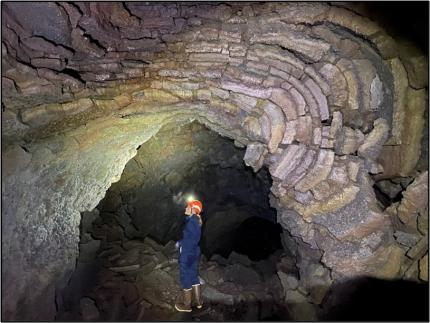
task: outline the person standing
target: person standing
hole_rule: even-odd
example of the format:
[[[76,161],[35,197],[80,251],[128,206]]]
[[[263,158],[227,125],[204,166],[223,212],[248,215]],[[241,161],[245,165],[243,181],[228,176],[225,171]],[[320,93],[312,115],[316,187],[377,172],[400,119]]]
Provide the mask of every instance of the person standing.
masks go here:
[[[192,310],[191,306],[193,295],[194,297],[197,308],[202,308],[201,286],[198,274],[199,263],[201,254],[199,244],[201,233],[202,220],[200,215],[203,207],[201,202],[197,200],[192,200],[187,203],[185,211],[186,219],[182,239],[177,242],[177,247],[179,247],[179,265],[180,281],[182,292],[175,304],[175,310],[182,312],[191,312]]]

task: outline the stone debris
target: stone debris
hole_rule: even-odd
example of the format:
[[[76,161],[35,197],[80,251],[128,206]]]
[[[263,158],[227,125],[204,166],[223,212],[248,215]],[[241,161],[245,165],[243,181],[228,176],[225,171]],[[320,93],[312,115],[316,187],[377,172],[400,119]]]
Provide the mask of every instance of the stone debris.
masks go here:
[[[234,252],[231,252],[228,258],[228,263],[231,264],[235,264],[237,263],[242,265],[248,267],[250,266],[252,262],[251,261],[247,256],[236,253],[238,252],[232,251]]]
[[[283,228],[324,254],[322,262],[336,274],[342,273],[400,275],[399,267],[410,268],[408,275],[426,277],[424,259],[426,244],[422,241],[428,234],[428,172],[415,173],[420,155],[426,155],[421,142],[424,131],[428,81],[426,57],[411,46],[394,40],[375,22],[342,5],[318,3],[192,4],[178,3],[10,3],[5,4],[2,19],[2,130],[7,146],[3,155],[5,181],[5,251],[12,251],[4,259],[5,294],[12,295],[5,306],[5,313],[15,313],[19,303],[33,307],[26,291],[32,288],[46,300],[55,299],[44,271],[49,267],[49,275],[66,280],[74,267],[79,245],[82,263],[90,263],[93,255],[114,275],[97,288],[117,286],[118,280],[150,277],[174,280],[177,268],[172,241],[162,247],[154,241],[124,241],[147,236],[145,225],[134,227],[127,217],[137,210],[123,210],[110,227],[91,218],[82,218],[83,234],[78,244],[79,210],[93,210],[110,186],[119,179],[126,162],[134,156],[137,148],[169,121],[187,122],[195,119],[246,148],[244,162],[257,173],[267,166],[273,179],[271,202],[276,207]],[[126,295],[109,300],[101,297],[93,304],[86,299],[83,304],[91,313],[81,313],[91,320],[97,317],[93,306],[99,307],[100,319],[122,319],[121,312],[134,306],[124,317],[131,320],[150,318],[155,309],[170,310],[174,292],[167,288],[155,296],[145,290],[145,299],[129,305],[133,288],[127,288]],[[208,280],[215,298],[223,295],[236,304],[252,298],[231,281],[223,280],[212,272]],[[215,257],[214,266],[221,266],[235,281],[246,277],[257,282],[262,276],[242,259],[236,264]],[[302,318],[315,318],[311,303],[321,304],[326,291],[324,285],[304,297],[309,301],[296,310]],[[377,186],[392,198],[403,194],[403,199],[382,213],[372,191],[373,179],[378,181]],[[179,172],[170,172],[162,176],[163,183],[176,188],[183,181]],[[412,185],[391,185],[387,179],[400,176],[416,177]],[[406,249],[409,263],[419,261],[419,265],[400,266]],[[286,297],[291,300],[301,300],[299,287]],[[376,254],[388,261],[379,268],[372,259]],[[123,202],[118,195],[106,209],[113,209]],[[40,318],[52,320],[52,309],[47,309]],[[139,183],[133,178],[127,180],[127,188],[137,187]],[[163,159],[174,160],[166,148]],[[211,315],[221,320],[226,317],[215,311]],[[261,302],[263,291],[252,294]],[[39,252],[28,252],[27,246],[35,246]],[[228,167],[228,158],[222,158],[222,167]],[[153,232],[160,239],[161,231],[157,226]],[[328,283],[326,274],[315,276]],[[250,309],[244,317],[255,319]],[[34,199],[34,186],[40,190]],[[23,238],[18,232],[29,232]],[[160,276],[150,276],[155,270]],[[141,217],[154,216],[149,212]]]
[[[299,284],[299,283],[295,276],[289,275],[281,271],[278,271],[277,273],[281,282],[282,286],[283,286],[284,290],[294,290],[298,288]]]
[[[225,294],[209,286],[205,286],[203,290],[203,297],[209,301],[210,302],[227,305],[231,305],[230,306],[234,305],[234,299],[232,295]]]
[[[84,321],[97,321],[100,319],[100,315],[99,311],[96,306],[94,300],[91,299],[87,297],[80,299],[81,314]]]
[[[119,267],[110,267],[109,269],[115,272],[124,272],[136,270],[140,268],[140,265],[138,264],[134,265]]]
[[[163,264],[165,257],[163,253],[173,245],[172,241],[163,247],[147,237],[144,241],[123,240],[128,249],[121,252],[120,257],[122,258],[128,253],[139,254],[138,264],[120,267],[109,267],[98,273],[97,283],[87,297],[81,299],[79,313],[75,313],[87,321],[104,320],[116,320],[120,318],[137,318],[141,320],[152,318],[167,320],[173,319],[176,314],[172,307],[179,292],[179,270],[177,261],[178,251],[171,253],[171,257]],[[213,313],[198,312],[194,315],[211,320],[217,315],[233,315],[226,310],[217,309],[217,306],[223,305],[229,307],[238,306],[246,299],[262,302],[268,301],[266,291],[271,290],[274,301],[282,304],[281,299],[276,300],[276,296],[273,291],[279,289],[279,281],[267,278],[263,281],[248,257],[232,252],[227,260],[218,255],[214,255],[209,263],[202,257],[200,269],[203,296],[206,310],[213,308]],[[99,255],[106,260],[106,265],[116,260],[106,252],[112,249],[106,249]],[[148,253],[154,261],[154,269],[150,271],[143,270],[149,260]],[[257,311],[249,317],[254,320],[262,314]],[[213,260],[223,259],[221,266]]]
[[[393,183],[392,181],[388,180],[381,180],[375,184],[380,190],[390,198],[393,199],[403,190],[402,186],[399,184]]]

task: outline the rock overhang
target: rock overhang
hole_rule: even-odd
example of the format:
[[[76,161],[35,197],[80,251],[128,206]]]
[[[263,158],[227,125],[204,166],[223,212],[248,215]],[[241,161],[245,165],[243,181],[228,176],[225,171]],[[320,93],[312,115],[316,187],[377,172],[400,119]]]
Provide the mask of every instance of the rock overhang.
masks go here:
[[[338,275],[377,274],[381,271],[375,257],[387,249],[388,254],[400,255],[385,237],[390,228],[383,213],[376,205],[369,175],[383,172],[378,155],[386,141],[409,150],[402,141],[418,141],[423,124],[419,119],[425,104],[425,95],[418,95],[416,102],[405,108],[405,98],[416,93],[411,84],[413,63],[403,65],[396,42],[375,23],[344,8],[317,3],[204,5],[184,4],[128,4],[64,3],[48,5],[49,9],[58,11],[58,24],[65,27],[52,34],[42,27],[36,34],[30,34],[32,24],[43,26],[42,22],[20,25],[21,15],[12,7],[5,6],[2,50],[3,56],[3,133],[13,149],[4,152],[14,161],[24,154],[15,143],[19,143],[33,155],[30,161],[39,186],[51,183],[44,176],[52,176],[59,193],[73,191],[73,201],[51,200],[59,208],[68,206],[74,220],[65,224],[74,227],[78,218],[77,212],[94,208],[112,182],[117,181],[127,161],[134,156],[135,150],[167,122],[197,120],[217,132],[234,140],[237,145],[247,147],[245,162],[256,171],[265,165],[273,177],[273,204],[278,210],[278,222],[313,248],[324,252],[323,263]],[[36,230],[30,241],[47,240],[48,235]],[[398,172],[412,169],[413,160],[397,168]],[[417,120],[408,121],[408,110],[417,111]],[[4,189],[25,184],[7,180]],[[58,32],[71,29],[71,40]],[[15,226],[24,228],[27,224],[17,218]],[[395,277],[399,271],[387,270],[387,277]],[[42,208],[40,212],[53,217],[53,212]],[[72,241],[68,246],[72,250],[77,248]],[[11,201],[11,211],[19,205]],[[22,37],[22,42],[17,42],[16,33]],[[44,205],[43,201],[34,201],[35,205]],[[17,189],[27,195],[25,188]]]

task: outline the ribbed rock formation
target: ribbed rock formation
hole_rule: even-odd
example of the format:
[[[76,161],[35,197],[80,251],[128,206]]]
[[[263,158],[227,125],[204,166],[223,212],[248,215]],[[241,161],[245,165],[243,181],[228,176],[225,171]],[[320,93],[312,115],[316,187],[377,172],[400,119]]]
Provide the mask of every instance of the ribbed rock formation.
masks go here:
[[[411,175],[419,157],[427,94],[427,76],[422,66],[427,60],[418,54],[404,55],[405,50],[374,22],[345,8],[321,3],[231,3],[227,4],[123,3],[81,3],[6,3],[2,13],[2,125],[4,142],[3,163],[3,294],[4,319],[52,319],[55,312],[54,298],[55,288],[61,288],[70,276],[78,251],[80,212],[93,209],[113,182],[117,182],[125,165],[136,153],[136,149],[167,123],[197,120],[222,135],[233,139],[239,147],[247,146],[244,161],[256,171],[267,166],[273,179],[271,202],[278,212],[278,222],[303,246],[299,260],[321,265],[325,282],[363,275],[385,278],[403,277],[406,251],[395,243],[390,215],[377,206],[370,175]],[[323,297],[310,296],[317,305]]]

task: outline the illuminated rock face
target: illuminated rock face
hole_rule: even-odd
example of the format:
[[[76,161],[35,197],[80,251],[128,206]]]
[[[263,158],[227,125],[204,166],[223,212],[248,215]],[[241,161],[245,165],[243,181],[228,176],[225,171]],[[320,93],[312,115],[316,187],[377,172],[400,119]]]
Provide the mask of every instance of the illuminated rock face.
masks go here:
[[[426,78],[420,74],[423,57],[415,53],[413,58],[375,23],[344,8],[317,3],[220,4],[130,3],[7,3],[2,8],[2,85],[3,97],[2,128],[5,148],[3,154],[3,292],[11,297],[2,300],[5,319],[52,319],[55,312],[54,291],[67,281],[77,255],[79,212],[94,209],[113,181],[118,181],[125,164],[136,154],[136,149],[168,122],[197,120],[222,135],[234,139],[238,146],[246,146],[245,162],[256,170],[267,166],[273,179],[271,202],[278,212],[278,223],[314,251],[308,261],[322,264],[334,279],[364,275],[388,278],[401,277],[405,271],[405,250],[394,241],[390,216],[377,206],[369,174],[406,176],[412,174],[420,153],[426,101]]]

